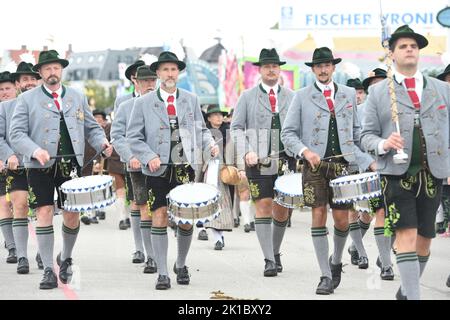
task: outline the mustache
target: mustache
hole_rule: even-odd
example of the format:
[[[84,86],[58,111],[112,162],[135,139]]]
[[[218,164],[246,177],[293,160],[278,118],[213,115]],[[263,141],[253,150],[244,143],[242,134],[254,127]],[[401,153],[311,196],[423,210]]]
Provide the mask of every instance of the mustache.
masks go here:
[[[328,73],[320,73],[319,76],[328,76]]]

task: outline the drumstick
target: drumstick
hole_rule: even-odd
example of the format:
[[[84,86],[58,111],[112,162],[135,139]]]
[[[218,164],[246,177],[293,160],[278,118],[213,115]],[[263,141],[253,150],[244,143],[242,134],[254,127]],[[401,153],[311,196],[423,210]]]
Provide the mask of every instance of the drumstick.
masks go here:
[[[65,155],[61,155],[51,156],[50,159],[57,159],[71,157],[82,156],[82,154],[69,154]],[[23,166],[17,166],[15,170],[11,170],[12,171],[24,169],[26,168]],[[10,170],[6,166],[4,170]]]
[[[94,159],[96,159],[106,148],[106,147],[102,149],[97,152],[92,158],[87,161],[81,169],[82,172]],[[113,139],[108,143],[112,144],[113,143],[115,139]]]
[[[184,165],[188,165],[190,164],[186,162],[184,163],[160,163],[160,166],[165,165],[165,166],[169,166]]]
[[[322,160],[326,160],[330,159],[343,157],[354,154],[354,152],[351,152],[349,153],[338,155],[331,156],[320,159]]]
[[[265,161],[269,159],[278,159],[274,157],[280,154],[286,151],[284,150],[286,149],[284,149],[280,151],[269,155],[270,156],[263,157],[258,160],[259,163],[260,161],[260,163]]]
[[[160,163],[160,166],[164,165],[167,166],[184,165],[189,165],[189,163],[187,162],[183,162],[181,163]],[[222,141],[224,139],[222,138],[215,141],[215,144],[217,144],[217,143]],[[214,159],[218,157],[216,155],[216,157]],[[213,159],[212,157],[209,159]]]
[[[61,155],[51,156],[50,159],[55,159],[64,158],[73,157],[82,156],[82,154],[68,154],[66,155]]]

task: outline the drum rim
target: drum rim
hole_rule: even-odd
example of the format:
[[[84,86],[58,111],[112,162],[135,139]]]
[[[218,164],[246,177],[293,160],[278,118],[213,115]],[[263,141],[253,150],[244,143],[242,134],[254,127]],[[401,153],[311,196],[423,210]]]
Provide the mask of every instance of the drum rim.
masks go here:
[[[114,194],[112,197],[104,201],[94,204],[90,207],[80,205],[78,206],[74,205],[66,206],[64,203],[64,210],[74,212],[79,212],[93,210],[98,209],[102,209],[111,205],[116,201],[116,197]]]
[[[73,188],[64,187],[64,183],[65,184],[69,182],[75,181],[79,179],[83,179],[92,176],[84,176],[86,177],[81,177],[74,179],[69,180],[65,182],[59,187],[62,192],[67,193],[83,193],[91,191],[100,190],[106,188],[107,188],[113,184],[113,180],[112,177],[108,176],[100,176],[103,177],[108,177],[107,180],[109,181],[94,186],[84,187],[86,186]]]
[[[379,173],[377,172],[368,172],[364,173],[356,174],[352,175],[342,176],[332,180],[329,183],[330,186],[337,186],[345,184],[347,184],[360,181],[371,181],[378,180],[379,178]],[[354,178],[350,179],[345,180],[345,178],[349,178],[352,177]]]
[[[183,184],[178,186],[171,190],[167,196],[166,196],[169,201],[171,204],[175,204],[179,207],[192,208],[190,207],[196,208],[206,206],[212,203],[213,203],[217,202],[221,195],[219,189],[214,186],[204,183],[200,182],[196,182],[196,183]],[[195,184],[205,186],[210,189],[211,189],[217,192],[216,193],[213,198],[198,202],[189,202],[191,203],[182,202],[175,200],[171,196],[172,193],[176,188],[187,185],[193,185]],[[197,206],[192,206],[192,205],[196,205]]]

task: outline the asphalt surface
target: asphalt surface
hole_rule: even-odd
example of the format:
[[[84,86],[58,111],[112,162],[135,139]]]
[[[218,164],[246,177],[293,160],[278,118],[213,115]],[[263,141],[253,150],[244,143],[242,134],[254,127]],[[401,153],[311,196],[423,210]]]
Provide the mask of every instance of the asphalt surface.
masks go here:
[[[264,260],[255,232],[245,233],[242,225],[225,234],[225,248],[221,251],[214,250],[214,241],[210,231],[208,241],[197,240],[198,229],[195,230],[191,248],[187,259],[191,280],[190,286],[183,286],[176,284],[176,276],[171,270],[176,258],[176,239],[173,231],[169,229],[169,243],[168,266],[172,283],[172,289],[164,291],[155,290],[156,274],[143,274],[143,264],[133,264],[131,260],[134,244],[131,230],[118,230],[118,217],[113,206],[107,210],[106,219],[95,225],[82,225],[73,254],[74,264],[74,276],[70,285],[59,284],[58,289],[48,290],[39,290],[39,283],[42,278],[42,271],[37,269],[37,265],[34,259],[37,248],[36,239],[33,233],[34,228],[30,227],[29,249],[30,271],[29,275],[17,275],[15,264],[6,264],[7,251],[0,248],[0,299],[55,299],[84,300],[101,299],[208,300],[215,297],[242,299],[293,300],[300,299],[344,300],[369,299],[393,300],[400,283],[398,270],[394,265],[395,275],[394,281],[382,281],[379,276],[379,268],[375,265],[377,251],[372,225],[365,238],[365,244],[369,257],[369,268],[363,271],[350,264],[350,257],[346,250],[343,255],[344,271],[339,288],[331,296],[319,296],[314,293],[319,281],[320,273],[314,252],[310,232],[311,213],[307,210],[293,212],[292,226],[287,229],[281,250],[284,269],[277,277],[269,278],[263,277]],[[446,287],[445,282],[450,273],[450,238],[437,236],[432,245],[431,257],[421,281],[421,291],[422,299],[433,300],[450,300],[450,288]],[[55,258],[62,245],[61,236],[61,216],[55,216]],[[332,219],[329,215],[328,226],[332,231]],[[329,236],[330,250],[332,247],[332,236]]]

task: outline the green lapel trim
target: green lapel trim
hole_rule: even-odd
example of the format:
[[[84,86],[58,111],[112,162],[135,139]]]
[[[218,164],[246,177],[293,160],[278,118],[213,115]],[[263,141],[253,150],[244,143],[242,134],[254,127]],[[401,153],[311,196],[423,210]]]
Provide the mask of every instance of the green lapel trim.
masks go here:
[[[53,100],[53,96],[44,88],[44,85],[41,85],[41,88],[45,95],[46,95]],[[62,85],[62,92],[61,97],[62,99],[65,95],[66,91],[66,87]]]
[[[160,89],[159,87],[157,90],[157,96],[161,102],[165,102],[164,101],[161,96]]]
[[[157,96],[161,102],[164,102],[164,100],[163,100],[160,92],[160,88],[158,88],[157,91]],[[176,99],[180,98],[179,97],[179,93],[180,91],[177,87],[176,94]]]
[[[41,85],[41,88],[44,94],[53,100],[53,96],[44,88],[44,85]]]
[[[264,93],[267,94],[267,93],[263,87],[261,83],[259,85],[260,90]]]

